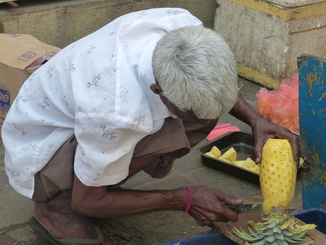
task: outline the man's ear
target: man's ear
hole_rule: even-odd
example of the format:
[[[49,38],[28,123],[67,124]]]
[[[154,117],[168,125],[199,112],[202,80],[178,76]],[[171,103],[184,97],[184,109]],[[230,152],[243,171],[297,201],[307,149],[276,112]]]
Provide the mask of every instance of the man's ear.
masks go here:
[[[153,93],[158,94],[162,93],[163,91],[159,85],[155,83],[154,83],[150,85],[150,89],[151,89]]]

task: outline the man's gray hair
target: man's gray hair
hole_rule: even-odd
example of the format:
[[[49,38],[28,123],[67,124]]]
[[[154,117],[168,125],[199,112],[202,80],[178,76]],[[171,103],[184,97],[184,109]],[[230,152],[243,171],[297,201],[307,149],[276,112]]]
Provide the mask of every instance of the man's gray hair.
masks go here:
[[[230,111],[234,105],[236,101],[238,93],[236,63],[232,52],[228,45],[221,36],[212,30],[201,26],[189,26],[177,29],[167,33],[161,40],[159,40],[153,54],[153,71],[156,79],[163,91],[162,94],[170,101],[181,110],[192,110],[199,119],[215,119]]]

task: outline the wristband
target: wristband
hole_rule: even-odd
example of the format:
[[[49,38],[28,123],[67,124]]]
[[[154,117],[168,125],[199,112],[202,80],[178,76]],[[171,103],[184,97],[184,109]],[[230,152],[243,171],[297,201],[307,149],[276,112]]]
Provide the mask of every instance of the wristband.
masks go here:
[[[187,186],[188,191],[188,195],[186,203],[186,208],[184,212],[184,214],[188,214],[191,206],[192,196],[192,188],[191,186]]]

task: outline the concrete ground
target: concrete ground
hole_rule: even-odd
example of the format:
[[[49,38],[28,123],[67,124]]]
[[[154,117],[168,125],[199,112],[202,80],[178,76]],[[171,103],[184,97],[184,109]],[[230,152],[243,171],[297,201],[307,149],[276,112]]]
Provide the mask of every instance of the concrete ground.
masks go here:
[[[193,218],[180,212],[154,212],[152,213],[138,215],[116,219],[96,219],[93,221],[102,228],[104,234],[116,241],[118,245],[131,244],[151,245],[183,240],[211,233],[211,229],[207,227],[199,227]],[[208,141],[203,141],[186,156],[176,161],[174,169],[166,178],[160,180],[154,179],[142,173],[137,175],[125,184],[123,188],[129,188],[146,190],[157,189],[167,189],[187,186],[188,185],[206,185],[211,187],[218,188],[227,193],[244,199],[248,199],[261,194],[259,186],[237,178],[233,176],[205,166],[202,163],[198,149]],[[11,187],[5,174],[5,168],[3,162],[4,151],[2,143],[0,146],[0,197],[0,245],[50,245],[46,241],[40,238],[28,225],[28,221],[33,214],[33,202],[15,192]],[[255,94],[260,89],[259,85],[243,80],[244,85],[242,91],[244,98],[256,109],[256,101]],[[238,127],[244,131],[250,132],[251,128],[229,115],[221,117],[220,122],[226,122]],[[302,197],[301,192],[301,182],[299,177],[297,184],[296,193],[293,203],[290,207],[299,210],[302,208],[301,201]]]

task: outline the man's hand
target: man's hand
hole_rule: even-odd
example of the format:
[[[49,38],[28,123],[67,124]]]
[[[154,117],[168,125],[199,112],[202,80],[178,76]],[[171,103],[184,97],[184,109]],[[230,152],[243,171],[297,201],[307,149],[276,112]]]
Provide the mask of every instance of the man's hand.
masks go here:
[[[193,196],[189,213],[197,222],[201,226],[210,225],[214,222],[218,221],[225,222],[232,221],[234,222],[238,220],[238,214],[237,214],[222,203],[234,205],[238,205],[242,204],[243,200],[231,196],[224,193],[220,190],[204,186],[198,186],[196,187],[192,187],[192,192]]]
[[[261,115],[256,111],[240,96],[238,96],[238,100],[230,112],[230,114],[251,126],[254,138],[255,146],[255,162],[260,164],[261,160],[261,154],[262,148],[266,141],[270,138],[275,138],[288,139],[292,147],[293,152],[293,156],[295,160],[299,164],[300,155],[299,138],[295,135],[291,133],[291,131],[275,124],[271,121]]]
[[[275,124],[262,116],[258,118],[256,122],[256,126],[252,128],[255,144],[255,153],[256,159],[254,160],[258,163],[262,162],[261,161],[262,149],[263,146],[269,138],[273,138],[288,139],[292,147],[294,160],[298,163],[299,163],[300,158],[299,137],[294,134],[289,130]]]

